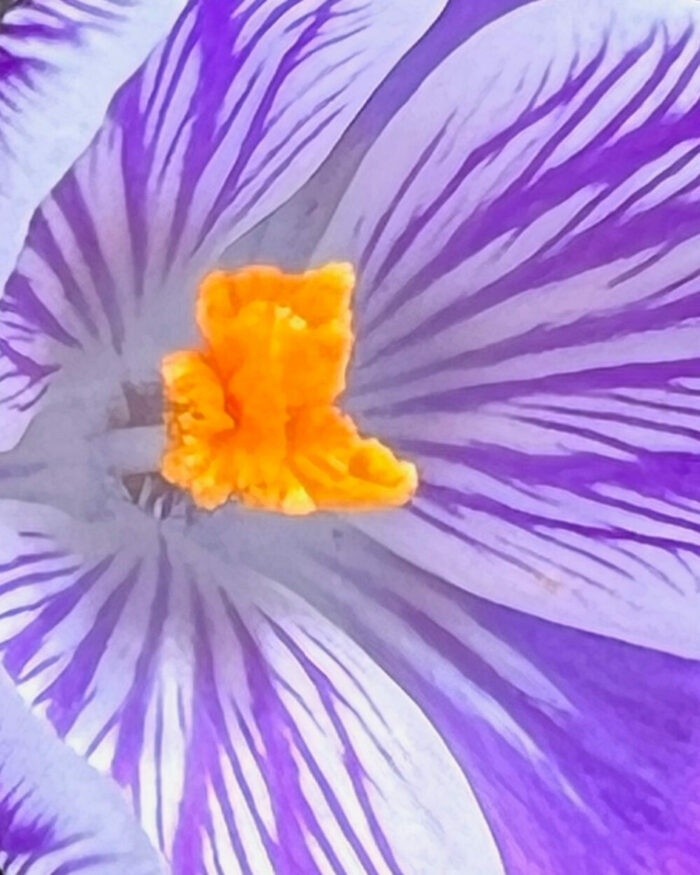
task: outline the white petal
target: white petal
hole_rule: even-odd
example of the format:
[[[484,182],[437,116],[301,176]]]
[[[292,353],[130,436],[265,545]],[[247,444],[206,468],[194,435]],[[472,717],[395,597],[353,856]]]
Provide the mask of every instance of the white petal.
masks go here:
[[[167,31],[185,0],[135,0],[126,4],[117,0],[92,0],[88,2],[21,3],[4,13],[0,30],[0,215],[0,286],[2,290],[18,255],[33,211],[89,142],[103,120],[108,104],[118,87],[139,65]]]
[[[52,875],[77,871],[90,875],[164,875],[164,862],[154,850],[121,797],[108,780],[100,776],[58,740],[50,730],[33,716],[2,671],[0,678],[0,862],[6,875]]]
[[[210,526],[181,528],[175,517],[159,524],[135,509],[105,505],[105,522],[83,523],[39,505],[5,501],[0,506],[2,528],[0,567],[0,635],[5,665],[23,695],[71,747],[122,785],[149,835],[178,873],[310,873],[335,871],[421,875],[462,870],[476,864],[485,875],[503,875],[498,853],[467,781],[427,719],[404,692],[343,632],[292,592],[230,557]]]
[[[238,3],[216,0],[190,3],[160,48],[119,93],[95,142],[35,213],[28,238],[3,300],[0,330],[0,447],[13,447],[39,408],[50,403],[94,406],[93,395],[113,401],[125,381],[157,381],[160,356],[190,343],[195,326],[194,300],[197,283],[225,246],[281,204],[313,174],[390,68],[440,13],[446,0],[415,3],[411,16],[391,0],[372,0],[359,6],[354,0],[293,0]],[[46,390],[61,378],[71,398],[53,397]]]
[[[320,263],[332,254],[358,264],[361,287],[357,302],[356,358],[346,403],[366,428],[417,461],[422,485],[412,507],[397,513],[358,518],[357,524],[392,550],[467,590],[545,618],[688,656],[700,656],[697,579],[700,574],[698,385],[700,332],[698,187],[700,155],[695,94],[700,80],[700,17],[696,4],[566,2],[527,5],[494,23],[454,52],[396,115],[365,157],[315,256]]]

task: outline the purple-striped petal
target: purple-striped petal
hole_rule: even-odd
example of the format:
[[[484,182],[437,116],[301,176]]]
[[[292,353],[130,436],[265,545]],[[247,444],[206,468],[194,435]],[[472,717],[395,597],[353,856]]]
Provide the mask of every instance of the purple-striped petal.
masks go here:
[[[0,290],[11,272],[25,236],[30,217],[37,206],[89,142],[102,121],[110,99],[122,82],[142,64],[146,55],[166,33],[184,0],[173,0],[24,0],[18,3],[0,3]]]
[[[51,723],[61,739],[121,786],[151,839],[170,862],[174,875],[312,875],[328,872],[406,875],[467,871],[503,875],[501,860],[467,781],[419,708],[356,644],[293,591],[250,569],[242,558],[276,535],[260,518],[228,513],[201,523],[175,513],[160,521],[104,498],[98,520],[88,523],[42,505],[10,501],[0,502],[0,647],[3,663],[25,700]]]
[[[32,715],[3,674],[0,678],[0,865],[5,875],[112,875],[158,875],[165,872],[164,862],[154,850],[118,792],[64,745]]]
[[[568,628],[488,603],[411,566],[351,528],[336,524],[305,531],[298,558],[263,556],[269,573],[279,575],[343,628],[419,704],[453,752],[475,790],[492,829],[508,875],[604,875],[699,875],[700,863],[700,663]]]
[[[369,151],[317,251],[316,259],[344,257],[358,264],[362,288],[358,297],[356,358],[347,404],[364,424],[418,463],[422,484],[415,503],[404,512],[358,518],[365,532],[443,578],[495,601],[574,626],[686,655],[700,655],[698,580],[700,573],[699,437],[700,192],[700,12],[694,3],[572,2],[536,4],[509,14],[465,43],[423,84]]]
[[[193,303],[197,279],[224,247],[288,198],[319,165],[385,74],[442,10],[445,0],[421,3],[410,17],[392,0],[253,0],[233,5],[225,0],[192,1],[165,42],[116,98],[96,142],[35,214],[17,269],[8,282],[0,328],[0,412],[4,412],[0,440],[9,448],[24,430],[58,367],[73,364],[66,382],[83,381],[87,354],[91,373],[110,382],[98,394],[118,391],[121,380],[155,380],[157,364],[164,351],[186,345],[194,328]]]

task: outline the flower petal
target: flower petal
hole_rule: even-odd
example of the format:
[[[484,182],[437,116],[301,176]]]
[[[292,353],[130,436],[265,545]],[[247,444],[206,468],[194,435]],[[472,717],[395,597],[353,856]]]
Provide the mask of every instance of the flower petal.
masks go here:
[[[617,3],[539,3],[506,16],[452,54],[390,123],[361,166],[317,251],[317,260],[342,257],[358,264],[360,279],[356,354],[347,407],[366,428],[417,463],[423,486],[410,510],[360,521],[367,531],[405,557],[480,595],[549,619],[683,654],[700,655],[697,578],[700,572],[699,438],[700,250],[697,244],[700,147],[696,93],[700,78],[700,14],[695,4]]]
[[[299,191],[281,207],[232,244],[221,257],[222,265],[231,268],[249,264],[284,264],[287,270],[306,271],[315,247],[325,231],[338,203],[364,157],[386,125],[402,105],[407,102],[421,84],[452,51],[472,36],[515,9],[541,0],[481,0],[470,3],[449,2],[440,16],[421,38],[401,59],[383,81],[339,141],[329,158]]]
[[[0,336],[1,409],[7,411],[1,440],[9,448],[23,431],[58,366],[77,355],[79,376],[85,376],[84,353],[103,378],[112,380],[116,368],[147,372],[146,379],[155,379],[155,366],[162,352],[187,345],[193,331],[193,296],[198,275],[235,236],[243,233],[291,195],[319,165],[385,74],[437,16],[447,0],[420,3],[412,16],[391,0],[302,0],[199,3],[192,0],[166,41],[118,95],[97,140],[36,213],[17,269],[8,283]],[[110,376],[98,364],[116,350],[125,364],[105,364]]]
[[[349,634],[421,707],[463,767],[486,814],[509,875],[588,875],[591,871],[621,875],[697,873],[700,856],[700,782],[697,763],[700,738],[700,664],[551,623],[486,602],[411,566],[351,527],[323,522],[297,536],[299,554],[260,552],[260,561]]]
[[[5,875],[54,875],[79,871],[88,875],[156,875],[165,871],[163,864],[114,788],[54,737],[50,731],[33,717],[3,674],[0,678],[0,864]]]
[[[55,2],[11,4],[2,17],[0,28],[0,234],[0,290],[4,286],[17,257],[33,211],[87,145],[103,119],[109,100],[128,75],[141,65],[145,57],[167,31],[184,0],[87,0],[83,2],[59,0]]]
[[[293,593],[249,569],[239,556],[266,536],[259,516],[249,525],[250,514],[223,518],[226,540],[208,523],[183,525],[175,515],[160,523],[125,505],[120,512],[108,505],[104,522],[85,523],[35,503],[0,502],[0,641],[4,664],[24,698],[52,723],[59,736],[98,769],[112,775],[131,799],[144,828],[171,863],[174,875],[339,873],[395,873],[399,875],[462,871],[474,865],[485,875],[503,875],[499,855],[466,780],[414,703],[342,633]]]

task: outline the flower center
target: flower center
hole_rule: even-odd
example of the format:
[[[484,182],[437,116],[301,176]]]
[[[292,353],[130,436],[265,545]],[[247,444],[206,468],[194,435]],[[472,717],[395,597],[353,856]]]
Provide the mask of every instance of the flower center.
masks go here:
[[[251,507],[298,515],[321,509],[370,509],[407,503],[418,485],[415,466],[398,458],[376,438],[361,437],[353,421],[334,404],[345,387],[345,374],[352,350],[351,301],[355,275],[349,264],[335,263],[295,276],[267,266],[250,267],[235,273],[215,272],[206,277],[199,289],[196,317],[204,342],[204,349],[178,351],[164,358],[161,369],[165,388],[167,444],[160,469],[166,480],[190,492],[197,506],[212,509],[234,498]]]

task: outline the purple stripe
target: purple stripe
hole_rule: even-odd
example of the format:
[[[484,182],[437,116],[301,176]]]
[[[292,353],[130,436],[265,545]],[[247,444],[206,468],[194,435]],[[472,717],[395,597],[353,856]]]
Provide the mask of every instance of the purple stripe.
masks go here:
[[[258,147],[264,133],[264,127],[279,92],[297,59],[298,53],[317,36],[325,24],[331,20],[338,0],[325,0],[314,12],[311,22],[300,34],[296,42],[283,54],[258,106],[241,144],[234,164],[221,187],[219,193],[203,223],[202,229],[195,248],[199,249],[225,208],[229,206],[244,169]],[[259,31],[259,36],[263,35],[287,10],[295,5],[295,0],[288,0],[276,8]]]
[[[4,43],[0,48],[0,79],[7,87],[20,83],[31,84],[33,73],[50,68],[50,63],[41,59],[41,43],[49,45],[59,42],[78,44],[91,29],[104,28],[106,22],[115,23],[123,17],[123,9],[133,5],[130,0],[108,0],[112,9],[107,9],[104,2],[98,5],[83,3],[78,0],[61,0],[62,7],[71,6],[85,14],[77,20],[75,16],[64,15],[59,8],[24,0],[16,8],[25,20],[15,24],[12,6],[1,15],[2,25],[0,36]],[[34,11],[37,15],[37,22],[27,21],[27,15]],[[33,52],[26,52],[26,46],[31,42],[37,43]],[[19,44],[23,49],[17,53],[13,52],[13,43]],[[5,101],[5,89],[0,94],[0,100]],[[47,17],[53,20],[47,23]]]
[[[542,213],[566,201],[584,186],[605,183],[603,199],[640,169],[666,154],[673,146],[695,139],[700,103],[681,116],[669,114],[668,109],[700,65],[700,53],[684,67],[670,93],[643,125],[612,142],[615,134],[667,75],[690,38],[687,32],[660,59],[654,72],[606,128],[584,150],[534,179],[551,153],[651,46],[655,36],[625,56],[612,73],[605,77],[582,106],[543,148],[520,177],[477,215],[471,215],[452,233],[441,250],[400,289],[364,329],[369,332],[405,303],[495,239],[532,223]],[[366,365],[412,341],[423,340],[529,290],[635,254],[666,242],[669,249],[697,234],[700,229],[694,206],[668,200],[638,215],[625,218],[625,213],[645,192],[637,192],[605,219],[603,227],[596,225],[571,237],[571,232],[597,204],[586,206],[575,219],[539,252],[505,276],[425,320],[401,338],[385,345]],[[378,274],[378,283],[391,270],[426,223],[488,155],[499,150],[516,135],[527,129],[534,118],[570,101],[568,84],[536,109],[530,111],[485,146],[471,154],[435,202],[412,222],[392,247]],[[650,185],[654,188],[688,161],[681,158],[673,171],[663,171]]]
[[[123,786],[130,786],[138,818],[140,816],[140,777],[139,766],[143,748],[147,712],[152,699],[156,680],[157,662],[161,646],[169,605],[172,570],[164,542],[161,538],[156,584],[144,644],[134,667],[134,680],[121,708],[118,733],[112,765],[112,773],[116,781]]]
[[[437,133],[417,158],[386,209],[375,222],[372,232],[359,258],[358,265],[358,272],[362,273],[366,268],[388,226],[390,220],[410,191],[412,186],[422,171],[427,167],[434,156],[437,148],[443,141],[453,115],[442,126]]]
[[[27,818],[24,813],[28,803],[31,799],[31,792],[19,785],[8,788],[4,786],[3,769],[0,765],[0,850],[3,854],[20,855],[32,852],[44,853],[55,845],[55,835],[53,825],[33,816]]]
[[[185,155],[185,167],[175,204],[168,248],[169,258],[172,259],[184,228],[188,205],[193,193],[193,187],[213,155],[226,138],[246,101],[247,93],[243,94],[223,124],[218,121],[219,108],[224,102],[233,80],[231,69],[242,71],[259,38],[290,8],[299,0],[287,0],[274,10],[261,29],[242,47],[236,46],[241,34],[256,12],[264,7],[266,0],[257,0],[243,13],[232,13],[222,7],[201,7],[193,30],[202,47],[201,63],[206,66],[207,74],[201,78],[202,86],[206,85],[206,97],[195,94],[192,103],[198,107],[193,119],[194,128]],[[227,32],[227,40],[221,40],[221,32]]]
[[[75,233],[75,238],[91,278],[97,296],[100,301],[110,329],[111,342],[117,351],[121,350],[124,337],[124,321],[120,308],[116,285],[102,251],[93,217],[85,200],[74,172],[69,172],[63,179],[61,185],[56,188],[53,195],[56,204]]]
[[[163,739],[164,725],[163,706],[162,699],[159,698],[157,706],[154,754],[155,761],[156,783],[156,827],[158,839],[158,845],[161,850],[165,848],[164,818],[163,809],[164,790],[163,773]]]
[[[309,851],[305,836],[307,830],[326,854],[334,871],[339,874],[344,872],[321,828],[302,788],[297,766],[290,748],[289,733],[291,719],[273,686],[267,666],[255,642],[228,597],[221,593],[227,615],[243,652],[244,667],[252,702],[251,710],[259,732],[264,741],[264,751],[260,755],[252,738],[249,743],[266,781],[278,837],[272,858],[279,875],[296,875],[299,871],[309,875],[320,875],[320,871]]]
[[[365,783],[367,777],[342,721],[338,715],[334,701],[339,701],[353,712],[369,738],[373,735],[357,712],[338,692],[325,674],[317,668],[301,649],[280,626],[268,617],[268,621],[277,636],[295,658],[316,687],[318,694],[343,747],[343,762],[373,838],[389,870],[396,875],[402,874],[386,836],[371,805]],[[377,870],[344,813],[343,807],[317,765],[305,747],[305,756],[323,789],[323,793],[349,842],[353,848],[367,873],[376,873]]]
[[[75,348],[81,348],[80,342],[62,326],[60,322],[38,298],[27,278],[15,272],[7,282],[4,295],[0,303],[0,312],[12,313],[19,316],[31,326],[35,326],[46,334],[64,345]]]
[[[35,705],[48,700],[47,715],[61,737],[65,737],[93,696],[88,690],[128,601],[129,596],[138,580],[139,570],[136,566],[119,585],[115,587],[97,613],[94,623],[77,646],[67,666],[45,691],[37,697]]]
[[[193,701],[192,714],[192,728],[186,752],[184,786],[178,814],[178,822],[171,852],[173,875],[199,875],[202,866],[203,852],[202,830],[211,828],[207,786],[211,761],[217,753],[210,736],[209,721]],[[193,584],[191,610],[197,632],[194,643],[195,655],[195,689],[201,689],[206,679],[206,631],[202,627],[204,623],[201,598]],[[210,695],[216,696],[216,685],[208,687]]]
[[[48,606],[31,622],[7,644],[3,662],[7,670],[14,678],[18,678],[27,664],[37,655],[43,646],[47,636],[73,611],[84,596],[91,591],[112,563],[114,557],[110,556],[88,571],[78,577],[75,582],[51,597]],[[18,579],[32,584],[55,580],[61,577],[68,577],[77,570],[77,566],[67,569],[61,569],[43,574],[39,580],[35,576],[31,578],[23,577]]]
[[[572,875],[588,875],[590,855],[579,855],[580,848],[594,848],[599,870],[624,875],[642,875],[664,869],[664,860],[676,859],[682,871],[694,872],[700,849],[700,835],[694,813],[700,791],[697,769],[698,700],[700,681],[697,664],[552,624],[478,599],[411,568],[362,536],[356,536],[352,552],[358,567],[339,566],[332,557],[316,557],[334,576],[339,575],[369,599],[365,604],[352,597],[356,610],[341,602],[324,606],[335,613],[364,649],[412,696],[441,734],[465,771],[494,830],[508,873],[529,875],[532,865],[543,875],[559,875],[567,866]],[[468,681],[503,708],[542,754],[542,761],[516,747],[465,698],[449,698],[436,677],[431,683],[415,662],[409,642],[420,639]],[[513,658],[522,658],[560,691],[563,710],[515,685],[509,666]],[[363,616],[377,602],[410,627],[412,635],[377,635],[364,625]],[[471,647],[469,631],[459,640],[460,615],[508,646],[503,655],[494,649],[491,662]],[[437,624],[419,605],[430,606],[435,594],[452,603],[451,631]],[[406,598],[388,593],[378,573],[389,564],[393,575],[405,579]],[[561,780],[566,781],[576,797],[563,791]]]
[[[97,327],[88,302],[80,285],[73,274],[53,234],[51,227],[42,210],[38,209],[32,218],[29,233],[33,248],[41,258],[45,260],[59,281],[63,294],[92,336],[97,336]]]
[[[148,169],[152,163],[155,146],[145,149],[145,130],[146,118],[138,112],[139,90],[135,88],[124,92],[122,109],[123,117],[128,121],[124,128],[124,138],[121,145],[120,169],[124,179],[131,182],[124,185],[125,205],[130,245],[133,261],[133,284],[135,297],[139,299],[143,297],[145,289],[145,280],[150,231],[144,194],[147,189]]]
[[[364,411],[365,416],[380,416],[422,412],[428,413],[455,410],[466,412],[489,403],[507,400],[519,395],[553,393],[574,396],[584,387],[587,394],[600,390],[616,390],[635,387],[644,388],[667,385],[674,379],[700,376],[700,362],[696,359],[679,359],[671,362],[648,362],[590,368],[581,370],[526,379],[515,379],[440,392],[435,390],[429,395],[413,398]]]

